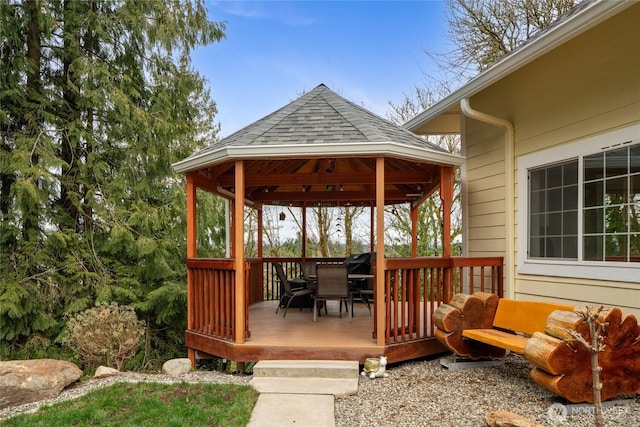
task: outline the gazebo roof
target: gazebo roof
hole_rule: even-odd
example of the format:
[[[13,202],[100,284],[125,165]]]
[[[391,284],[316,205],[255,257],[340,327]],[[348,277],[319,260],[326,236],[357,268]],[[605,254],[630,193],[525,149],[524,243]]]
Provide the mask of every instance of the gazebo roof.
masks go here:
[[[338,95],[322,83],[315,88],[283,107],[223,139],[199,151],[174,165],[174,169],[180,173],[227,161],[231,159],[268,157],[273,158],[280,157],[285,158],[335,155],[394,155],[398,157],[459,166],[462,160],[442,148],[376,115]]]
[[[385,157],[385,200],[388,204],[420,200],[438,187],[441,166],[458,167],[463,159],[343,98],[322,84],[284,107],[173,165],[175,171],[191,173],[201,187],[230,198],[234,192],[233,165],[236,160],[245,160],[245,193],[247,200],[259,204],[285,204],[296,206],[323,205],[363,205],[375,200],[375,157]]]

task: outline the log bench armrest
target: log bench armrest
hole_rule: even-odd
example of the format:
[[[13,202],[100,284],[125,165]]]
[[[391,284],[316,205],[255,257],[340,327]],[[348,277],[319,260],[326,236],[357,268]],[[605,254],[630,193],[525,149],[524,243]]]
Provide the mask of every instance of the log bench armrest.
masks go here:
[[[524,348],[527,342],[528,338],[523,336],[510,333],[494,329],[466,329],[462,331],[463,337],[485,343],[493,346],[502,348],[520,354],[524,354]]]

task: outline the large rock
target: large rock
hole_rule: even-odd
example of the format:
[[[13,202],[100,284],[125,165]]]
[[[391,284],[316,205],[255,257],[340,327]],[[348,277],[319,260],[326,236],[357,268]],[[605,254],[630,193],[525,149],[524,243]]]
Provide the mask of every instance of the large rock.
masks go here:
[[[488,426],[493,427],[541,427],[541,426],[526,418],[517,414],[511,412],[505,411],[494,411],[491,413],[484,416]]]
[[[167,361],[163,364],[162,369],[163,373],[173,376],[180,376],[189,373],[192,369],[191,361],[187,358],[180,358],[176,359],[172,359]]]
[[[110,367],[100,366],[96,369],[94,376],[94,378],[101,378],[115,376],[121,375],[121,372],[116,369]]]
[[[80,379],[83,373],[76,365],[71,362],[51,359],[38,359],[34,360],[0,361],[0,409],[11,406],[16,406],[36,401],[56,398],[64,388]]]

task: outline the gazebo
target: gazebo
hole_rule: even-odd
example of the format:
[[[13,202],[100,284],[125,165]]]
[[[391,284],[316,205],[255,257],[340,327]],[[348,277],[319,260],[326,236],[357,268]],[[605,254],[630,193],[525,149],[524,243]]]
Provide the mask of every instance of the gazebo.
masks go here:
[[[502,293],[502,258],[452,258],[450,240],[450,222],[454,169],[462,164],[463,159],[377,116],[340,96],[322,84],[282,108],[173,165],[176,171],[187,174],[187,231],[188,321],[186,340],[190,359],[195,364],[197,358],[214,356],[242,362],[264,359],[347,359],[363,361],[367,357],[385,354],[392,362],[420,357],[444,351],[433,337],[432,314],[435,308],[464,287]],[[264,300],[263,288],[271,260],[262,255],[262,208],[266,205],[298,207],[302,209],[302,260],[306,260],[306,209],[320,206],[367,206],[371,208],[371,249],[378,254],[374,267],[374,308],[372,317],[358,320],[368,328],[368,336],[352,345],[339,344],[340,350],[328,343],[290,340],[283,343],[274,332],[287,320],[267,309],[258,322],[252,322]],[[231,257],[224,259],[197,258],[196,231],[197,188],[231,200]],[[443,248],[441,257],[418,257],[416,237],[419,205],[438,189],[443,203]],[[412,226],[412,258],[388,258],[384,256],[384,205],[409,203]],[[256,209],[258,214],[258,258],[246,259],[244,253],[244,206]],[[300,334],[323,336],[323,322],[315,324],[309,318],[306,327],[314,328]],[[346,336],[345,343],[354,342],[347,328],[338,327]],[[314,259],[318,263],[340,261],[335,259]],[[261,337],[259,331],[270,327],[270,332]]]

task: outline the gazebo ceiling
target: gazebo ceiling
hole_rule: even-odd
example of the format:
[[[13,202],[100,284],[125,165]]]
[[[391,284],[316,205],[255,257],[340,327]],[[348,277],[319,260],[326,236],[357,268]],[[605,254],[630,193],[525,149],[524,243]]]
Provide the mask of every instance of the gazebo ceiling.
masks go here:
[[[439,185],[441,167],[458,167],[462,162],[462,158],[454,155],[342,98],[322,84],[276,112],[173,165],[176,171],[190,173],[197,186],[227,197],[232,197],[235,183],[235,160],[244,160],[245,198],[252,203],[299,206],[326,206],[371,205],[375,199],[376,173],[376,157],[385,157],[385,204],[391,204],[421,200],[431,194]]]
[[[375,198],[375,185],[376,181],[375,158],[336,157],[324,158],[277,160],[245,160],[245,199],[260,204],[303,206],[350,206],[371,205]],[[440,185],[440,166],[410,162],[402,159],[385,158],[385,204],[393,204],[419,200],[429,195]],[[234,190],[234,161],[198,170],[195,174],[197,185],[224,196],[231,196]]]

